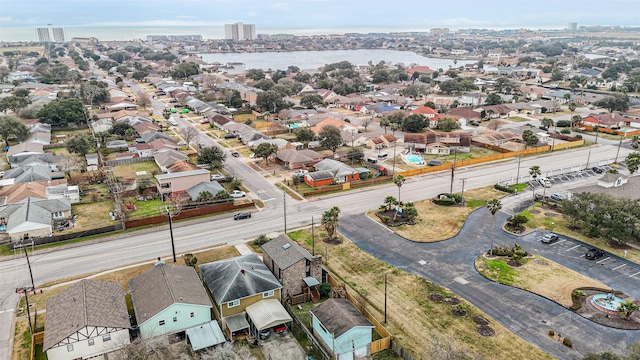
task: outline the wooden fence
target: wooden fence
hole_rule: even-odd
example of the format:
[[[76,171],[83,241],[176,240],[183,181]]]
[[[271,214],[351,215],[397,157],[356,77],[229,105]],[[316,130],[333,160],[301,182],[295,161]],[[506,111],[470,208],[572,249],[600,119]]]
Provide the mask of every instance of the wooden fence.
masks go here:
[[[380,176],[380,177],[346,183],[333,185],[329,185],[317,188],[305,190],[296,191],[304,197],[312,196],[332,192],[337,191],[346,190],[350,188],[355,188],[373,185],[385,182],[391,182],[391,176]]]
[[[33,334],[32,337],[30,359],[33,360],[35,359],[35,351],[36,345],[42,344],[44,340],[44,332],[42,331],[43,332],[38,332]]]
[[[69,233],[60,235],[56,235],[47,237],[33,237],[25,241],[29,242],[33,241],[35,246],[52,243],[76,239],[89,236],[108,233],[122,230],[122,227],[120,223],[116,224],[99,228],[89,229],[82,231]],[[21,243],[16,243],[12,242],[10,245],[10,249],[14,249],[21,246],[17,246]]]
[[[241,204],[228,203],[192,209],[182,211],[173,217],[174,221],[195,217],[229,211],[236,209],[242,209],[255,206],[253,202]],[[125,226],[127,229],[157,224],[168,223],[168,217],[165,215],[159,215],[157,216],[148,217],[139,219],[125,221]]]
[[[154,157],[138,157],[136,158],[126,159],[110,160],[106,161],[105,165],[109,166],[126,165],[137,163],[145,162],[154,161]]]
[[[640,129],[627,132],[623,132],[619,130],[615,130],[603,127],[597,127],[597,132],[606,133],[608,134],[621,136],[626,137],[631,137],[636,135],[640,135]],[[588,125],[584,124],[581,124],[580,127],[583,128],[588,131],[595,131],[595,126]]]

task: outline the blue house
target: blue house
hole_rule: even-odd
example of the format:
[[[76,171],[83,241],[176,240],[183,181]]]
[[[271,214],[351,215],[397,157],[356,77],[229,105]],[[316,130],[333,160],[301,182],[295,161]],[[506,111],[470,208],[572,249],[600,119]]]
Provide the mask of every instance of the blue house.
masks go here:
[[[372,341],[372,330],[374,327],[368,319],[347,299],[329,299],[324,302],[311,311],[312,319],[312,330],[315,337],[323,343],[324,347],[330,351],[336,360],[352,360],[357,357],[370,356],[370,344]]]
[[[190,328],[210,323],[212,319],[211,315],[212,303],[198,275],[193,267],[168,264],[157,262],[154,266],[129,281],[135,314],[141,337],[145,339],[158,336],[183,332]]]

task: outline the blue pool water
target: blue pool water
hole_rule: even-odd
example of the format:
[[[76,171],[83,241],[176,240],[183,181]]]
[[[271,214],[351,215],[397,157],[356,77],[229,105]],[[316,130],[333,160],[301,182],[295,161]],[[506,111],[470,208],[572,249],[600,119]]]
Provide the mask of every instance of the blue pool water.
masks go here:
[[[294,124],[290,124],[289,127],[292,129],[296,129],[300,127],[301,125],[302,124],[295,123]]]
[[[413,165],[424,165],[425,163],[423,158],[419,155],[415,155],[409,154],[410,155],[405,155],[404,158],[405,162],[406,162]]]

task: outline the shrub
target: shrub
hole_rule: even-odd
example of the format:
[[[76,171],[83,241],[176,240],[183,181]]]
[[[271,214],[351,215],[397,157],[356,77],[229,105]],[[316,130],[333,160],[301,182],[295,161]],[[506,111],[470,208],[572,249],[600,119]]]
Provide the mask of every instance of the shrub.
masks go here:
[[[565,337],[562,341],[563,345],[568,346],[566,347],[572,348],[572,343],[570,339]]]
[[[581,139],[582,139],[582,135],[580,134],[576,134],[575,137]]]
[[[567,128],[565,128],[560,131],[562,135],[563,134],[570,134],[571,132],[571,130]]]
[[[522,249],[520,245],[516,243],[513,247],[506,246],[504,247],[498,246],[494,247],[493,252],[492,250],[493,255],[500,256],[504,256],[513,258],[516,257],[522,258],[528,255],[526,251]]]
[[[326,297],[328,296],[330,292],[332,287],[330,283],[325,282],[320,285],[319,290],[321,297]]]
[[[549,330],[548,334],[551,338],[552,337],[556,335],[556,332],[553,330]]]
[[[257,246],[260,246],[270,241],[272,239],[270,239],[265,235],[263,234],[261,235],[253,241],[253,244]]]
[[[451,206],[456,204],[456,201],[453,199],[438,199],[434,201],[435,204],[443,206]]]
[[[504,186],[497,184],[493,187],[497,190],[509,193],[514,193],[515,191],[515,190],[509,187]]]
[[[571,121],[569,120],[558,120],[556,123],[556,127],[560,127],[565,128],[571,127]]]
[[[382,220],[383,223],[387,224],[389,222],[390,218],[389,216],[383,216],[381,220]]]
[[[449,197],[455,200],[456,203],[461,203],[462,201],[462,196],[463,195],[455,193],[457,194],[449,194]]]

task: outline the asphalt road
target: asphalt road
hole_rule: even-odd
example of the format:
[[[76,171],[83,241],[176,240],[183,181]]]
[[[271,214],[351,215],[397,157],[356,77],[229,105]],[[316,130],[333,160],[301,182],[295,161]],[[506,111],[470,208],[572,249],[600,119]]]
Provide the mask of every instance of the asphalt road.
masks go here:
[[[286,196],[287,229],[310,224],[312,215],[318,221],[324,211],[333,206],[339,206],[344,219],[377,208],[389,194],[397,197],[397,187],[393,184],[325,196],[307,201],[295,201],[237,159],[229,156],[225,166],[242,179],[250,192],[249,196],[261,199],[267,206],[248,220],[235,221],[228,215],[215,216],[198,223],[180,223],[173,225],[177,252],[182,252],[223,243],[242,241],[267,233],[282,231],[284,227],[284,200]],[[143,261],[153,261],[157,256],[167,257],[170,253],[168,225],[149,230],[93,241],[89,244],[78,244],[38,251],[31,258],[36,285],[58,279],[116,267]],[[14,292],[14,288],[29,285],[26,261],[20,254],[0,259],[0,359],[10,359],[10,344],[13,331],[12,322],[18,298]],[[515,159],[470,167],[458,168],[455,173],[454,192],[459,192],[462,178],[466,179],[465,188],[470,189],[495,184],[498,179],[516,176],[517,166]],[[616,148],[608,145],[584,149],[559,152],[522,160],[521,167],[524,171],[535,164],[550,170],[570,167],[576,164],[576,159],[587,159],[587,153],[591,151],[590,159],[595,162],[615,156]],[[416,201],[449,191],[451,173],[446,171],[409,178],[401,189],[402,201]],[[462,297],[467,297],[466,288],[456,289]],[[625,156],[629,149],[621,149],[621,156]],[[214,140],[207,139],[213,146]],[[517,334],[519,328],[512,328]],[[499,315],[497,311],[489,315]],[[515,313],[509,316],[520,316]],[[469,252],[463,248],[461,252]]]
[[[470,215],[459,234],[448,240],[435,243],[417,243],[403,239],[361,214],[341,219],[339,231],[360,248],[385,262],[447,288],[473,304],[514,333],[557,358],[568,359],[579,357],[589,352],[599,352],[605,350],[617,351],[640,339],[640,331],[617,330],[591,322],[553,302],[525,291],[496,283],[481,276],[474,268],[474,259],[489,248],[492,235],[493,218],[487,208],[481,208]],[[548,245],[544,251],[540,251],[539,234],[534,233],[527,236],[525,241],[502,231],[499,226],[509,217],[501,211],[497,214],[496,229],[496,245],[505,246],[517,242],[530,252],[538,252],[568,267],[607,283],[612,283],[611,271],[585,259],[566,256],[560,252],[554,256]],[[615,278],[615,287],[636,298],[640,295],[639,279],[622,275]],[[554,330],[570,338],[575,346],[571,349],[548,337],[548,330]],[[526,202],[530,199],[521,198]]]

